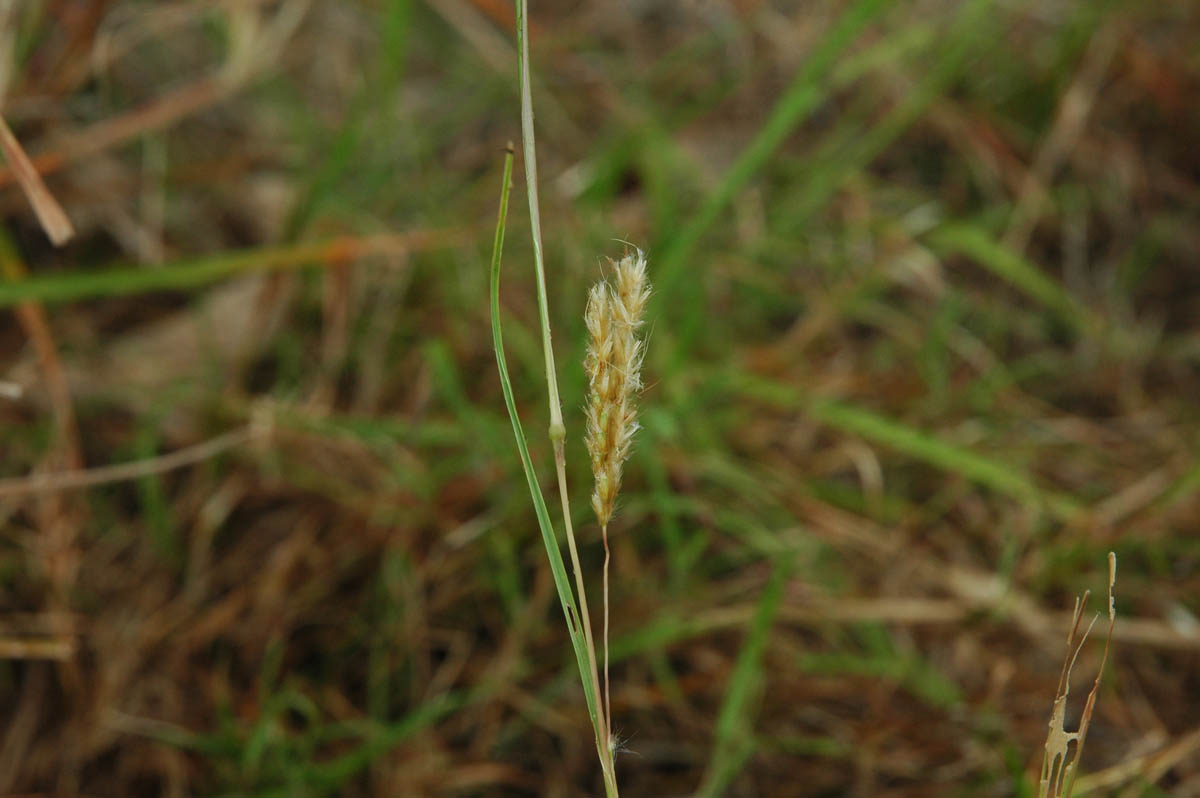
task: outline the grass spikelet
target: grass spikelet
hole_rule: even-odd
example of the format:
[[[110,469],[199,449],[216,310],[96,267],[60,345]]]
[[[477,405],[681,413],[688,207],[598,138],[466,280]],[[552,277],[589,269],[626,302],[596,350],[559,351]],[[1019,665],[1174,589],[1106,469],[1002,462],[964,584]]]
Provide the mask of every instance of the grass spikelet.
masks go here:
[[[621,482],[623,463],[628,457],[634,435],[638,427],[636,419],[636,397],[642,386],[640,374],[644,344],[637,336],[649,295],[645,256],[639,251],[625,257],[614,265],[613,285],[602,281],[591,288],[585,316],[589,339],[585,365],[589,385],[586,444],[591,457],[595,484],[591,503],[602,528],[606,527],[613,513]]]
[[[589,338],[585,364],[589,387],[585,441],[591,458],[594,478],[592,505],[600,524],[605,551],[603,571],[603,625],[605,726],[611,731],[611,701],[609,681],[609,601],[608,576],[610,557],[607,530],[621,485],[623,465],[629,454],[637,428],[636,398],[642,387],[641,373],[644,345],[638,334],[650,294],[644,254],[639,250],[615,263],[612,284],[602,281],[592,287],[584,315]]]

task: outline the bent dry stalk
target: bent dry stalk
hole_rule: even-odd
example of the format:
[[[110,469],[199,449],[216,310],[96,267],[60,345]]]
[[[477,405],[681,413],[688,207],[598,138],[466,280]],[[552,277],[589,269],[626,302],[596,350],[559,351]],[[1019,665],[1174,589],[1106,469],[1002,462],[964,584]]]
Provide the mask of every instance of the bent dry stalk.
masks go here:
[[[1067,699],[1069,695],[1071,674],[1074,664],[1096,621],[1095,617],[1076,642],[1090,591],[1086,591],[1081,599],[1076,600],[1072,625],[1067,637],[1067,650],[1049,724],[1049,731],[1044,747],[1044,754],[1039,783],[1039,798],[1072,798],[1082,754],[1109,652],[1116,617],[1113,593],[1116,575],[1116,555],[1111,551],[1108,556],[1109,571],[1108,592],[1108,608],[1109,625],[1103,655],[1091,690],[1086,700],[1077,731],[1067,732],[1064,726]],[[1071,742],[1075,744],[1073,755],[1067,751]]]

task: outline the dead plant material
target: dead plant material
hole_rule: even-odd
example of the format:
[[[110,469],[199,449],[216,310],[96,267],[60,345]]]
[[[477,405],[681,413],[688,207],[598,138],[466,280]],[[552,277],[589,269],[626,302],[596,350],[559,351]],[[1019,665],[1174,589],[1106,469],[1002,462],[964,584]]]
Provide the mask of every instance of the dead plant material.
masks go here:
[[[65,212],[46,186],[41,177],[3,117],[0,115],[0,145],[10,169],[27,197],[43,229],[55,246],[63,246],[74,234],[74,228]]]
[[[1067,651],[1052,711],[1039,784],[1039,798],[1071,798],[1078,774],[1078,766],[1085,744],[1110,646],[1116,617],[1113,595],[1116,571],[1116,556],[1111,551],[1108,556],[1109,568],[1108,601],[1109,627],[1103,655],[1091,690],[1088,695],[1077,732],[1067,732],[1064,727],[1067,700],[1069,694],[1071,672],[1080,651],[1095,623],[1095,618],[1075,643],[1090,591],[1086,591],[1081,599],[1077,599],[1072,623],[1067,640]],[[1072,741],[1075,745],[1073,755],[1068,749]]]

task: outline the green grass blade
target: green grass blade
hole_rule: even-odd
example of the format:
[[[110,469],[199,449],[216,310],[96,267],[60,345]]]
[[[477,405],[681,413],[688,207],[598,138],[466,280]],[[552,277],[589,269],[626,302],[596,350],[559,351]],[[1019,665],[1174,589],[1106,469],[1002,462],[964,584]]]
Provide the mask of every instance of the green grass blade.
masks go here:
[[[925,74],[884,118],[864,131],[850,131],[848,144],[820,154],[814,158],[815,167],[804,183],[798,206],[788,210],[791,226],[801,226],[822,208],[849,177],[867,167],[920,118],[927,109],[962,72],[963,65],[970,53],[979,48],[988,28],[986,24],[990,18],[985,13],[993,4],[994,0],[975,0],[963,6],[958,17],[943,35],[948,44],[932,63],[925,68]]]
[[[454,236],[443,233],[420,233],[416,234],[386,234],[357,238],[348,237],[298,245],[247,250],[181,261],[157,268],[121,267],[97,271],[80,271],[29,277],[20,281],[0,283],[0,307],[9,307],[25,301],[59,303],[91,298],[133,295],[154,291],[187,291],[239,275],[278,270],[319,267],[353,258],[399,252],[450,244]]]
[[[506,155],[498,224],[494,241],[491,269],[490,288],[491,321],[494,346],[503,394],[549,561],[556,589],[560,598],[578,665],[588,710],[594,729],[599,729],[599,703],[590,678],[591,671],[579,619],[579,612],[549,514],[540,489],[517,410],[505,356],[500,322],[499,285],[501,258],[511,184],[513,157],[511,149]],[[607,745],[607,741],[598,741],[598,745]]]
[[[289,241],[298,238],[320,209],[322,204],[335,195],[338,184],[354,166],[367,131],[370,115],[387,107],[387,99],[400,83],[408,50],[408,32],[410,28],[411,0],[389,0],[381,11],[381,44],[373,73],[368,76],[352,101],[338,130],[322,148],[320,159],[314,164],[284,225],[284,238]]]
[[[677,301],[676,293],[689,261],[701,239],[736,196],[764,165],[796,127],[814,111],[828,95],[827,76],[835,65],[838,57],[869,22],[890,5],[882,0],[858,0],[823,38],[818,48],[799,71],[787,91],[775,105],[767,121],[725,174],[716,190],[709,195],[695,215],[658,255],[657,278],[659,302]]]
[[[1083,512],[1082,504],[1074,497],[1040,488],[1032,477],[1017,466],[1001,462],[940,439],[928,433],[845,402],[822,398],[803,397],[796,391],[785,386],[744,375],[736,375],[739,390],[775,405],[799,407],[819,422],[846,433],[857,435],[945,471],[961,475],[969,480],[1032,506],[1040,508],[1060,521],[1071,521]]]
[[[1005,247],[978,227],[966,224],[949,224],[930,233],[928,241],[940,254],[961,254],[972,259],[998,277],[1006,281],[1053,312],[1077,333],[1084,334],[1098,330],[1101,323],[1092,313],[1056,282],[1047,276],[1036,266],[1022,256]]]
[[[477,691],[470,693],[451,692],[436,696],[397,722],[384,727],[361,746],[332,760],[312,764],[304,769],[301,783],[322,795],[343,789],[348,781],[402,743],[477,699],[480,695]],[[257,793],[261,798],[296,795],[297,784],[264,790]]]
[[[700,798],[714,798],[723,794],[754,751],[755,745],[753,737],[754,699],[763,680],[763,656],[781,601],[784,587],[792,570],[792,556],[782,555],[765,587],[746,640],[739,654],[716,724],[715,743],[711,762],[702,784],[696,794]]]

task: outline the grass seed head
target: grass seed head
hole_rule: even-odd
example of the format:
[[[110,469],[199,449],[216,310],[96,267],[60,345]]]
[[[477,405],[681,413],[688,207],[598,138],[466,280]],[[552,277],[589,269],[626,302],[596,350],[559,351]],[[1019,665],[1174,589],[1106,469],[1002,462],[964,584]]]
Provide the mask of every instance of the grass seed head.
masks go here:
[[[595,483],[591,504],[602,527],[606,527],[612,515],[621,483],[623,462],[627,459],[638,424],[636,420],[636,397],[642,386],[640,373],[645,344],[638,336],[650,290],[646,275],[646,259],[639,249],[615,263],[612,283],[601,281],[592,287],[584,316],[589,338],[585,364],[589,385],[586,442],[591,459]]]

